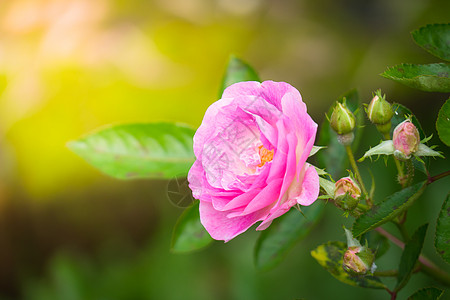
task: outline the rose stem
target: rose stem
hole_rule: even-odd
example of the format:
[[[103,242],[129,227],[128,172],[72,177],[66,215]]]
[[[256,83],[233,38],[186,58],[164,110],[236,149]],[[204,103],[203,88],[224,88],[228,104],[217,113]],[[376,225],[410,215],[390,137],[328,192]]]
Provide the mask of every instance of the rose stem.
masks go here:
[[[400,162],[397,158],[393,157],[394,159],[394,161],[398,171],[398,177],[397,177],[399,182],[402,186],[403,188],[407,187],[405,185],[406,182],[405,181],[403,168],[400,163]],[[390,136],[389,133],[385,133],[384,135],[384,139],[386,140],[390,140]]]
[[[428,183],[429,184],[435,181],[450,175],[450,170],[445,172],[444,172],[440,174],[430,177],[429,176]]]
[[[426,257],[420,254],[419,259],[420,270],[431,277],[446,285],[446,286],[450,286],[450,275],[443,270],[438,267]],[[392,242],[402,249],[404,249],[405,244],[394,236],[379,226],[378,228],[374,229],[387,238]]]
[[[345,146],[345,147],[350,163],[355,174],[357,180],[361,186],[362,191],[366,198],[367,205],[370,207],[372,206],[372,202],[366,189],[355,160],[355,159],[350,146],[349,145]]]

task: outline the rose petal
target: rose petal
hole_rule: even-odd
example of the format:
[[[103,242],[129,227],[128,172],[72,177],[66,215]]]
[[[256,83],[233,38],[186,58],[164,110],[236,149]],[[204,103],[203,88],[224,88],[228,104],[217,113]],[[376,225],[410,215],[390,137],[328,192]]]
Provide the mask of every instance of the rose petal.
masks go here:
[[[214,209],[211,203],[200,201],[200,220],[202,224],[211,236],[213,239],[220,240],[227,242],[246,230],[258,221],[262,220],[267,213],[268,212],[263,210],[243,216],[231,218],[227,217],[227,212],[218,211]]]

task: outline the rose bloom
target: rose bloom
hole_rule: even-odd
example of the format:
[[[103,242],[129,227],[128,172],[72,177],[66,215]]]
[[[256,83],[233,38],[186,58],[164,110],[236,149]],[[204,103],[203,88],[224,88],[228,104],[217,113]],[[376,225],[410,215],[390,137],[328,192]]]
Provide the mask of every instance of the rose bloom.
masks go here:
[[[245,231],[258,221],[262,221],[256,230],[265,230],[274,219],[284,214],[297,203],[306,206],[310,205],[317,199],[319,192],[319,178],[315,168],[306,162],[314,143],[317,129],[317,125],[307,113],[306,106],[297,90],[287,83],[268,81],[262,83],[250,81],[233,84],[224,91],[221,99],[211,105],[207,110],[203,120],[194,137],[194,152],[197,159],[189,171],[188,180],[194,197],[200,200],[200,220],[212,238],[226,242]]]

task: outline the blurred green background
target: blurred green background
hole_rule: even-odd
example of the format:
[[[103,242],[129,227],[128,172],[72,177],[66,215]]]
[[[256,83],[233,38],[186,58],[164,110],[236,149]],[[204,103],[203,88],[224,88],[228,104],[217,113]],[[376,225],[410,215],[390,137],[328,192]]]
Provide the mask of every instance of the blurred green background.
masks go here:
[[[414,44],[408,32],[428,23],[449,22],[450,1],[266,0],[9,0],[0,3],[0,299],[331,299],[344,297],[348,299],[387,299],[387,292],[348,287],[334,279],[313,260],[308,251],[328,240],[344,240],[341,224],[352,224],[336,209],[328,205],[324,219],[306,240],[299,244],[278,268],[261,274],[253,268],[253,246],[258,234],[253,229],[225,245],[218,241],[204,251],[185,255],[176,255],[169,252],[171,230],[182,210],[170,204],[166,195],[167,181],[137,181],[121,182],[102,175],[68,150],[65,143],[103,125],[130,122],[178,121],[198,126],[207,107],[217,99],[217,91],[229,56],[232,52],[250,63],[260,74],[262,79],[288,82],[300,90],[313,118],[320,123],[328,106],[341,94],[356,86],[365,102],[370,100],[372,91],[380,87],[388,96],[388,100],[403,103],[415,112],[428,135],[434,133],[432,141],[449,157],[449,153],[436,136],[434,124],[439,108],[448,95],[416,91],[384,79],[378,75],[388,66],[400,63],[430,63],[438,61]],[[425,252],[440,265],[445,265],[433,251],[434,220],[449,188],[449,179],[434,183],[409,214],[411,231],[431,217]],[[391,166],[391,181],[386,179],[384,162],[379,161],[372,165],[368,161],[363,165],[365,178],[369,178],[368,166],[376,177],[378,196],[384,196],[398,189]],[[404,297],[418,288],[432,283],[427,277],[418,274],[400,295]],[[401,252],[393,247],[391,253],[382,259],[380,268],[393,269]],[[368,126],[360,153],[381,139],[376,132]],[[432,173],[449,169],[448,160],[432,161]]]

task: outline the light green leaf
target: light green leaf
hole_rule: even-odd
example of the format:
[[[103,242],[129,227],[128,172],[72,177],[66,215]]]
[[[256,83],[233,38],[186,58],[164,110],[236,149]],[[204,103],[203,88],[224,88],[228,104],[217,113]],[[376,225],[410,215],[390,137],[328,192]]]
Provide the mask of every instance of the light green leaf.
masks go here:
[[[260,270],[268,270],[279,264],[293,246],[307,235],[320,218],[324,209],[325,204],[321,201],[317,201],[310,206],[301,208],[303,215],[298,211],[294,209],[292,209],[283,216],[277,219],[265,230],[261,234],[256,243],[254,255],[255,266]]]
[[[450,24],[430,24],[416,30],[411,33],[414,40],[417,44],[433,55],[438,57],[444,60],[450,61]]]
[[[129,124],[107,127],[77,140],[68,143],[68,147],[93,166],[109,176],[121,179],[148,178],[172,178],[178,176],[186,175],[195,159],[193,151],[193,136],[195,131],[186,125],[167,123],[151,123],[149,124]]]
[[[431,287],[427,288],[424,288],[417,291],[406,300],[436,300],[440,299],[444,292],[444,291],[437,288]]]
[[[334,183],[331,181],[321,177],[319,177],[319,184],[320,186],[330,198],[334,198],[335,188],[335,183]]]
[[[221,97],[225,89],[229,86],[235,83],[245,81],[260,81],[259,77],[255,70],[246,63],[240,59],[232,55],[229,60],[226,71],[224,75],[219,93],[219,97]]]
[[[445,63],[440,63],[438,64],[419,65],[411,64],[401,64],[388,68],[381,76],[395,81],[419,90],[431,92],[450,92],[450,80],[449,76],[450,72],[450,65]]]
[[[323,146],[313,146],[311,151],[309,155],[309,157],[313,156],[314,155],[322,149],[323,149],[327,148]]]
[[[372,207],[373,208],[363,215],[354,222],[352,231],[354,236],[356,237],[361,235],[368,231],[373,229],[391,220],[411,206],[414,201],[422,194],[426,187],[426,182],[421,182],[401,190],[389,196],[382,202]]]
[[[377,277],[371,276],[352,276],[343,269],[343,257],[346,250],[347,249],[345,244],[341,242],[329,242],[326,244],[321,245],[312,251],[311,254],[318,262],[318,263],[334,276],[337,279],[344,283],[349,285],[362,287],[367,288],[381,289],[385,289],[386,287]]]
[[[364,156],[357,161],[361,161],[360,162],[364,160],[365,158],[376,155],[393,155],[394,151],[395,151],[394,147],[393,142],[392,140],[385,140],[387,141],[382,141],[381,143],[374,147],[369,149],[364,155]]]
[[[440,109],[436,123],[436,128],[438,132],[439,137],[443,143],[450,147],[450,98],[449,98]]]
[[[397,284],[395,290],[398,291],[405,286],[409,279],[413,271],[422,249],[426,233],[428,227],[428,223],[418,228],[414,234],[411,238],[406,244],[400,260],[399,270],[397,280]]]
[[[196,201],[193,205],[185,209],[178,219],[173,231],[171,245],[171,251],[175,253],[184,253],[193,251],[198,250],[210,244],[213,240],[200,222],[199,209],[199,201]]]
[[[419,143],[418,150],[413,154],[416,156],[422,157],[424,156],[439,157],[444,158],[444,156],[440,153],[421,143],[420,145]]]
[[[435,245],[437,251],[446,262],[450,264],[450,194],[448,194],[443,204],[438,217],[437,222],[436,230]]]
[[[317,155],[318,162],[321,164],[321,167],[325,167],[326,171],[334,178],[338,178],[342,176],[349,163],[345,149],[337,140],[337,135],[331,128],[327,117],[325,118],[320,128],[319,135],[318,144],[322,145],[326,145],[326,149],[320,151]],[[356,150],[359,145],[363,130],[362,126],[364,119],[363,110],[359,108],[361,103],[359,95],[356,89],[353,89],[338,98],[340,102],[345,96],[347,106],[355,115],[356,121],[355,138],[352,144],[353,150]],[[327,114],[330,117],[334,106],[331,106]]]

